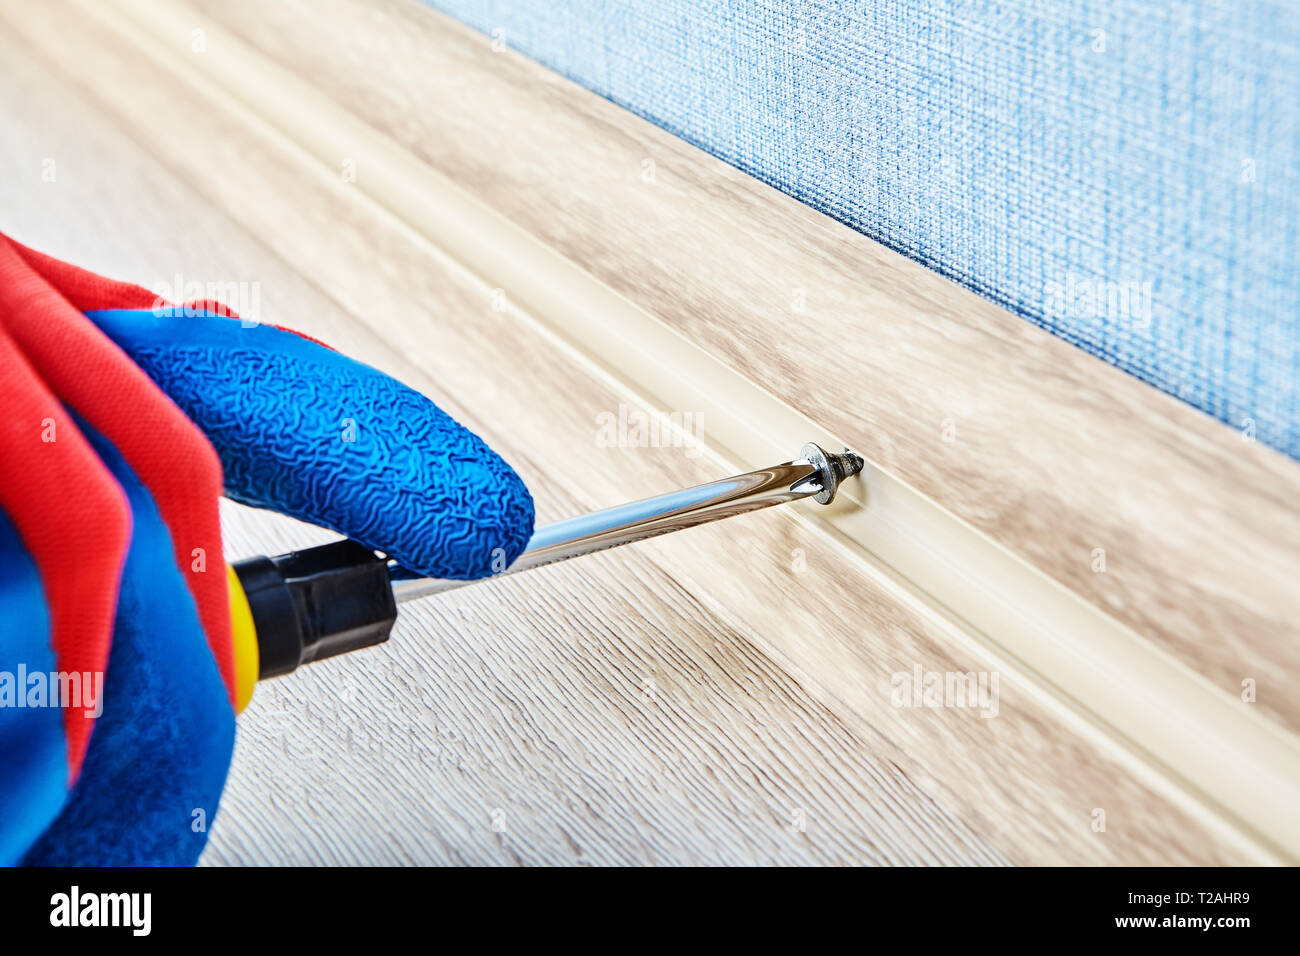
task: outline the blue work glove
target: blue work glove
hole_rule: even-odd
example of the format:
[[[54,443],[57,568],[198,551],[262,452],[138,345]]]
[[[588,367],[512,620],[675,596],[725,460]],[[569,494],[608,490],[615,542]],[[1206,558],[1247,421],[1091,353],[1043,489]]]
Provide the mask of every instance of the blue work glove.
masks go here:
[[[147,290],[106,280],[25,248],[0,234],[0,431],[5,460],[0,469],[0,864],[190,864],[197,859],[214,816],[232,751],[235,712],[248,698],[250,676],[239,671],[231,645],[229,594],[216,514],[218,494],[326,526],[388,555],[418,574],[467,579],[485,576],[516,559],[532,534],[533,508],[528,491],[515,472],[480,440],[419,394],[384,375],[295,333],[203,310],[163,308]]]

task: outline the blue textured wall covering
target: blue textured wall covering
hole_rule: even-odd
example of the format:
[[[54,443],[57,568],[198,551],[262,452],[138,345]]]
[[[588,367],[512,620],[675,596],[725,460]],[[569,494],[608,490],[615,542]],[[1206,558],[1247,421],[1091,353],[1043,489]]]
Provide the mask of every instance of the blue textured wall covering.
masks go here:
[[[1300,13],[1295,6],[1259,3],[1089,2],[804,2],[641,0],[433,0],[433,5],[711,153],[1290,456],[1300,456]]]

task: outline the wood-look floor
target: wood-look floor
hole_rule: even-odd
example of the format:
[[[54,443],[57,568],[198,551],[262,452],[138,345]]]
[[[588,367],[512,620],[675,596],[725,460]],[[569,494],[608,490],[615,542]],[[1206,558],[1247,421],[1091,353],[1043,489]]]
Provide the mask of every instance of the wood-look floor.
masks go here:
[[[1016,663],[976,650],[893,581],[842,559],[841,545],[793,513],[769,512],[413,605],[387,647],[323,664],[263,687],[241,723],[239,752],[208,856],[212,862],[1238,862],[1269,857],[1256,844],[1018,673]],[[1232,460],[1205,421],[1163,399],[1143,397],[1074,353],[1051,353],[1060,391],[1042,382],[1043,407],[1016,406],[1019,457],[1005,462],[1008,403],[955,371],[939,396],[906,365],[986,352],[1016,396],[1041,366],[1038,339],[962,292],[940,303],[915,300],[914,330],[891,311],[864,327],[872,302],[836,303],[811,296],[819,315],[845,328],[845,364],[862,361],[872,397],[851,410],[798,379],[812,358],[796,340],[771,340],[785,283],[835,290],[786,273],[761,205],[751,234],[727,238],[753,251],[759,287],[707,274],[719,224],[705,222],[710,202],[746,203],[748,184],[722,168],[710,182],[676,180],[671,142],[658,168],[676,209],[702,207],[689,232],[651,199],[618,193],[645,221],[596,222],[589,192],[555,204],[570,176],[596,175],[585,152],[546,166],[565,131],[522,128],[537,151],[498,149],[497,177],[473,164],[501,130],[489,122],[428,130],[415,110],[383,103],[369,77],[315,63],[375,19],[395,18],[452,60],[484,56],[460,34],[438,39],[421,11],[328,4],[323,33],[293,4],[263,10],[250,42],[281,17],[304,17],[271,49],[345,101],[449,173],[462,178],[633,300],[674,295],[674,308],[656,308],[747,375],[785,374],[807,413],[855,441],[952,509],[1220,681],[1248,663],[1293,681],[1295,647],[1279,640],[1281,582],[1274,571],[1246,586],[1239,565],[1217,580],[1195,574],[1149,604],[1153,566],[1229,529],[1222,505],[1202,502],[1203,486],[1176,485],[1157,497],[1154,469],[1132,468],[1139,438],[1180,441],[1241,487],[1243,507],[1282,509],[1278,518],[1242,514],[1224,560],[1245,561],[1234,541],[1262,541],[1283,572],[1296,562],[1277,535],[1295,521],[1284,494],[1298,483],[1292,466],[1252,446]],[[596,449],[597,417],[639,397],[553,336],[494,307],[493,289],[244,110],[135,51],[118,34],[55,3],[30,12],[0,7],[6,136],[0,173],[5,230],[35,247],[146,286],[184,276],[260,283],[263,318],[304,330],[411,383],[481,433],[521,471],[545,521],[715,476],[717,463],[673,449]],[[890,676],[918,665],[929,671],[996,671],[1002,676],[999,715],[893,707]],[[315,539],[310,530],[229,509],[229,553],[280,550]],[[1119,582],[1076,581],[1063,556],[1089,541],[1118,542]],[[1086,382],[1108,434],[1082,435],[1045,418]],[[971,447],[939,459],[927,431],[955,414]],[[1080,461],[1080,444],[1108,444],[1114,455],[1053,478],[1054,455]],[[811,219],[806,246],[832,276],[855,261],[838,245],[818,249]],[[1097,488],[1134,473],[1144,482],[1109,513]],[[605,150],[639,151],[588,101]],[[239,2],[205,10],[232,30],[257,21]],[[971,318],[961,342],[938,348],[955,307]],[[1004,479],[1016,467],[1051,479],[1038,495]],[[866,355],[871,339],[891,343],[892,380]],[[451,88],[428,88],[444,115],[457,116]],[[1207,528],[1178,529],[1174,514],[1204,512]],[[518,62],[501,59],[501,84],[524,82]],[[525,177],[561,177],[561,186],[529,192]],[[57,160],[57,181],[41,182],[44,159]],[[1272,702],[1269,712],[1289,723],[1291,703]],[[613,188],[608,153],[596,189]],[[619,255],[584,243],[618,241]],[[573,468],[598,452],[600,468]],[[1138,513],[1154,530],[1134,532]]]

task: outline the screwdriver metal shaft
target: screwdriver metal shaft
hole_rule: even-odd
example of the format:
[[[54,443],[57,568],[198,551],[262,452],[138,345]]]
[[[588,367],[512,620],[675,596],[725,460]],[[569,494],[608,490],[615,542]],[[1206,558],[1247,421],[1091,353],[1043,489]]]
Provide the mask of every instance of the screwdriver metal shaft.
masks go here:
[[[417,577],[366,546],[347,539],[274,557],[258,556],[234,563],[230,568],[232,629],[239,661],[239,707],[248,702],[254,681],[286,674],[305,664],[387,641],[398,614],[397,603],[458,588],[475,582]],[[551,524],[536,531],[524,553],[502,574],[514,573],[809,496],[828,505],[845,479],[862,471],[864,461],[850,451],[832,455],[810,442],[793,461]]]
[[[808,443],[795,460],[694,487],[648,498],[544,526],[536,531],[524,553],[501,574],[511,574],[798,499],[810,497],[829,505],[842,481],[862,471],[863,459],[846,449],[842,454],[830,454],[814,443]],[[394,597],[399,603],[458,588],[475,581],[406,577],[400,568],[390,567]]]

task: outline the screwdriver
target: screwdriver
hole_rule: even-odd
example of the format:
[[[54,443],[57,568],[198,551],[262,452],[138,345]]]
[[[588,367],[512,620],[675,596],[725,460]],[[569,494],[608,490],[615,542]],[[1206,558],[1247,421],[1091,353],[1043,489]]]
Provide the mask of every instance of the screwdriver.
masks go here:
[[[240,710],[248,701],[254,681],[287,674],[305,664],[386,641],[397,618],[397,604],[472,584],[476,581],[418,577],[358,542],[345,540],[273,557],[259,556],[231,564],[229,572]],[[847,449],[832,455],[814,443],[807,443],[792,461],[557,522],[538,529],[515,562],[494,577],[515,573],[775,505],[810,497],[823,505],[832,502],[841,483],[863,470],[863,459]]]

